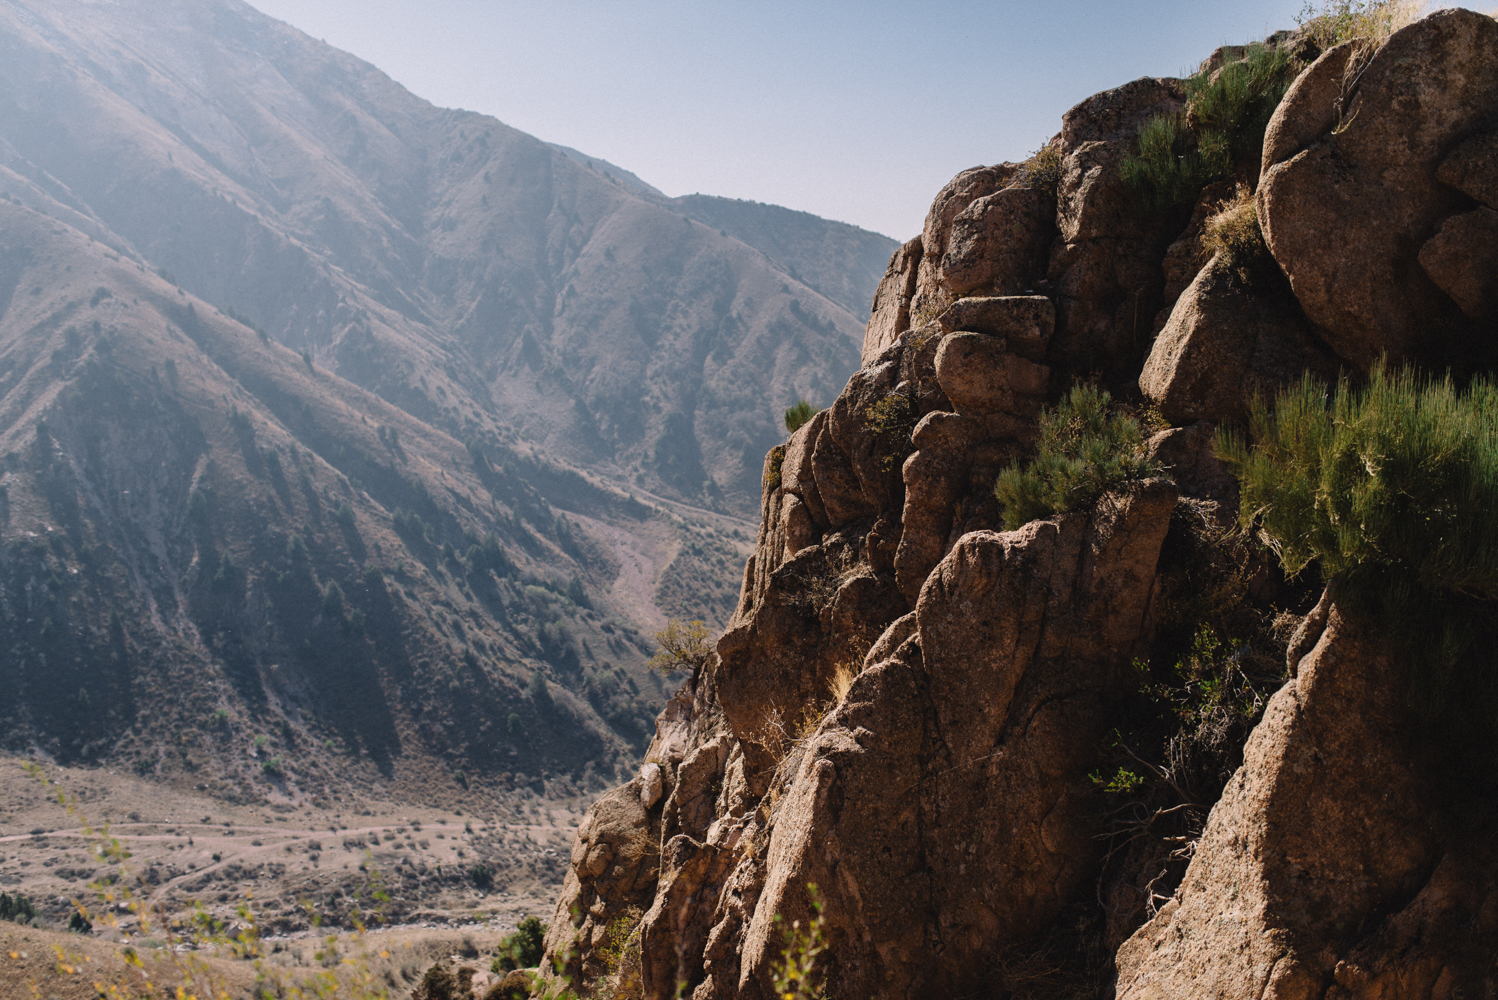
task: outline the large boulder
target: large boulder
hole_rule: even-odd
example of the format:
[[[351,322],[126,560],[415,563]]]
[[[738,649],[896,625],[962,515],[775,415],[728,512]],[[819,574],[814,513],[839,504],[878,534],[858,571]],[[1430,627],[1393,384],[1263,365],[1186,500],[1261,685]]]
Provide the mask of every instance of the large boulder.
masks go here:
[[[1058,238],[1052,246],[1046,290],[1055,296],[1058,323],[1047,357],[1051,364],[1103,375],[1110,384],[1132,379],[1162,301],[1162,255],[1184,220],[1144,212],[1120,177],[1119,164],[1133,151],[1138,127],[1154,116],[1180,112],[1185,103],[1180,81],[1144,78],[1087,99],[1066,113],[1059,142],[1063,158],[1057,197]]]
[[[1285,118],[1304,113],[1299,125],[1286,124],[1271,153],[1278,158],[1298,146],[1312,127],[1323,130],[1314,143],[1285,159],[1265,163],[1257,198],[1266,240],[1305,311],[1339,355],[1360,366],[1369,366],[1381,355],[1440,364],[1458,353],[1480,347],[1463,340],[1464,318],[1449,297],[1425,273],[1416,257],[1447,216],[1466,208],[1462,194],[1437,180],[1437,170],[1456,146],[1475,132],[1487,130],[1498,95],[1498,21],[1472,11],[1443,10],[1393,34],[1367,61],[1342,105],[1340,123],[1328,116],[1323,102],[1336,75],[1334,62],[1324,63],[1326,81],[1305,88],[1306,98],[1281,109]]]
[[[966,297],[955,302],[936,319],[943,332],[973,332],[1004,338],[1010,351],[1030,361],[1043,362],[1056,320],[1054,304],[1045,296],[1028,295],[1020,296]]]
[[[788,920],[809,918],[807,885],[815,882],[825,903],[835,994],[879,999],[972,995],[980,991],[994,949],[1025,939],[1045,926],[1082,888],[1092,870],[1094,790],[1086,777],[1146,626],[1157,558],[1177,496],[1170,484],[1153,480],[1101,506],[1095,515],[1070,515],[1007,533],[977,532],[964,537],[925,582],[914,617],[890,626],[898,635],[875,646],[886,658],[867,664],[846,697],[811,737],[790,785],[779,798],[765,861],[765,880],[744,935],[737,996],[769,996],[769,976],[783,946],[777,914]]]
[[[1038,414],[1048,387],[1049,369],[1010,352],[1006,339],[978,333],[959,332],[942,337],[934,361],[937,380],[956,413],[977,416],[1003,412],[1033,418]]]
[[[1235,268],[1219,256],[1202,271],[1178,299],[1163,330],[1157,335],[1139,378],[1140,389],[1173,424],[1196,421],[1237,422],[1245,419],[1256,396],[1272,398],[1276,391],[1298,381],[1307,370],[1329,382],[1337,377],[1337,359],[1321,344],[1291,296],[1282,293],[1275,278],[1262,278],[1256,284],[1244,281]]]
[[[862,352],[862,365],[867,366],[881,353],[894,344],[910,325],[910,309],[923,252],[922,237],[916,237],[905,244],[894,253],[874,296],[870,318],[866,326]]]
[[[938,279],[949,292],[958,295],[979,291],[995,295],[1014,295],[1029,290],[1036,277],[1042,275],[1050,241],[1053,235],[1051,194],[1025,186],[1011,186],[973,201],[953,219],[937,270]]]
[[[956,218],[975,202],[1006,188],[1019,172],[1019,166],[1010,162],[991,166],[974,167],[961,172],[939,191],[928,211],[921,236],[922,252],[917,268],[916,286],[910,304],[912,326],[917,326],[932,319],[952,298],[951,292],[943,287],[940,277],[940,266],[947,251],[949,238]]]
[[[1246,746],[1244,762],[1217,803],[1179,890],[1117,953],[1120,1000],[1263,998],[1486,996],[1494,989],[1492,947],[1498,936],[1498,895],[1491,846],[1444,835],[1431,823],[1436,783],[1406,701],[1409,679],[1370,620],[1350,615],[1325,597],[1290,644],[1294,675],[1273,698]]]
[[[1482,206],[1472,211],[1447,218],[1436,235],[1421,248],[1418,257],[1421,266],[1434,283],[1452,299],[1468,317],[1477,320],[1498,318],[1498,211]]]
[[[1470,196],[1490,209],[1498,209],[1498,133],[1484,132],[1465,140],[1443,161],[1436,174],[1439,181]]]

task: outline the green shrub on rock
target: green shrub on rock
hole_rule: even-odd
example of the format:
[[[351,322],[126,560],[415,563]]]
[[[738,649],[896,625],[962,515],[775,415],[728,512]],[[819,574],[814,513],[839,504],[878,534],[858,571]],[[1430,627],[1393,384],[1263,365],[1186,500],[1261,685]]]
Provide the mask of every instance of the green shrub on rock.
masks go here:
[[[800,399],[784,411],[784,421],[787,432],[793,434],[812,419],[820,410],[804,399]]]
[[[1157,470],[1145,455],[1143,431],[1138,421],[1127,414],[1110,410],[1111,395],[1103,389],[1085,385],[1074,387],[1055,408],[1041,414],[1036,458],[1027,466],[1012,465],[1001,473],[994,487],[1006,528],[1012,530],[1030,521],[1092,506],[1109,488],[1156,474]]]
[[[1337,598],[1371,612],[1412,668],[1414,702],[1427,712],[1475,709],[1490,722],[1498,719],[1498,387],[1482,378],[1459,390],[1449,377],[1438,381],[1405,370],[1393,374],[1377,365],[1361,390],[1343,382],[1332,391],[1307,378],[1270,405],[1261,401],[1253,410],[1249,435],[1223,434],[1218,449],[1242,481],[1241,526],[1258,534],[1293,577],[1314,562],[1337,587]]]
[[[1138,128],[1138,150],[1120,164],[1120,175],[1148,212],[1163,212],[1191,204],[1205,185],[1231,177],[1237,164],[1253,163],[1261,148],[1268,122],[1299,68],[1285,50],[1254,43],[1243,48],[1240,57],[1211,73],[1198,73],[1183,81],[1188,104],[1184,112],[1153,117]]]

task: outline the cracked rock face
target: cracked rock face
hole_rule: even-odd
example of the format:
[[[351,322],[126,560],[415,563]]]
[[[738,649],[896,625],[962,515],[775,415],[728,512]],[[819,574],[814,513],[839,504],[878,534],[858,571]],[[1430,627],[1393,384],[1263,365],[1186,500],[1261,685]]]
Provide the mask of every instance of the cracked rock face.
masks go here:
[[[623,997],[769,1000],[788,924],[813,917],[811,885],[823,906],[829,996],[869,998],[997,995],[994,957],[1071,924],[1095,896],[1120,998],[1494,997],[1498,930],[1498,849],[1491,838],[1434,829],[1431,763],[1411,741],[1402,668],[1376,640],[1376,627],[1323,599],[1288,645],[1294,675],[1273,698],[1198,842],[1182,887],[1157,911],[1102,902],[1111,853],[1096,835],[1106,808],[1092,773],[1138,682],[1130,661],[1152,653],[1158,608],[1182,597],[1180,553],[1241,570],[1254,601],[1274,602],[1265,555],[1181,531],[1231,518],[1238,486],[1214,452],[1215,422],[1241,420],[1253,395],[1389,353],[1426,360],[1449,357],[1453,335],[1493,326],[1493,254],[1498,28],[1488,17],[1447,10],[1398,33],[1371,54],[1346,45],[1324,53],[1292,84],[1265,137],[1257,205],[1269,249],[1285,275],[1266,283],[1199,257],[1207,222],[1233,190],[1212,185],[1180,216],[1144,216],[1116,173],[1144,120],[1183,109],[1181,81],[1143,79],[1092,97],[1067,113],[1052,145],[1062,164],[1055,194],[1032,189],[1024,164],[968,169],[938,193],[921,236],[896,252],[875,298],[859,369],[837,400],[766,457],[758,542],[715,660],[667,706],[639,778],[596,802],[583,823],[547,941],[547,954],[609,997],[609,928],[632,928]],[[1084,378],[1127,393],[1136,384],[1175,426],[1151,436],[1147,453],[1176,478],[1136,482],[1106,495],[1096,508],[1004,530],[992,487],[1002,468],[1031,456],[1041,407]]]
[[[1325,597],[1291,648],[1305,650],[1290,681],[1276,694],[1246,747],[1244,763],[1217,804],[1178,894],[1118,950],[1119,996],[1123,1000],[1186,998],[1279,998],[1485,995],[1483,968],[1498,943],[1498,891],[1491,845],[1440,836],[1432,829],[1434,774],[1422,767],[1405,695],[1409,679],[1376,640],[1373,623],[1350,616]]]
[[[1398,32],[1364,62],[1337,71],[1338,48],[1326,53],[1311,71],[1315,78],[1293,88],[1275,114],[1283,127],[1269,136],[1258,198],[1259,215],[1269,248],[1287,276],[1301,305],[1336,353],[1364,369],[1385,352],[1397,360],[1435,353],[1463,355],[1464,320],[1456,304],[1420,266],[1420,248],[1437,235],[1445,218],[1464,210],[1462,193],[1438,178],[1438,171],[1461,142],[1492,128],[1491,109],[1498,101],[1498,21],[1470,11],[1447,9]],[[1335,85],[1343,101],[1340,119],[1326,107]],[[1446,175],[1459,181],[1460,163]]]

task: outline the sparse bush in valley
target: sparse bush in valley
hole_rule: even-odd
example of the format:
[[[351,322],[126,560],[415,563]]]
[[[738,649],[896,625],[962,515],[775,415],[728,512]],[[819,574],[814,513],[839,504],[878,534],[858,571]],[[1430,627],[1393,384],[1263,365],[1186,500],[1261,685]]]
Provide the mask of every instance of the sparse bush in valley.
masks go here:
[[[648,663],[650,667],[665,676],[680,670],[691,670],[695,676],[713,655],[715,647],[711,633],[704,622],[696,620],[690,622],[672,619],[666,628],[656,633],[654,638],[660,648]]]
[[[36,912],[35,907],[27,897],[18,892],[14,896],[4,893],[0,893],[0,919],[22,924],[30,923],[36,918]]]
[[[547,926],[534,916],[527,916],[518,923],[516,933],[507,936],[501,941],[498,954],[491,966],[491,971],[501,973],[517,969],[533,968],[539,965],[544,951],[544,939]]]

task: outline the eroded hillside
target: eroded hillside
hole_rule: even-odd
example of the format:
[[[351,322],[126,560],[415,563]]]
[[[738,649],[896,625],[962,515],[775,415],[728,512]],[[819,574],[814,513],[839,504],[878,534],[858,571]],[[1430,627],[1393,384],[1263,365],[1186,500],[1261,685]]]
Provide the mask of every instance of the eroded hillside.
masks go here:
[[[779,412],[801,395],[825,404],[853,368],[877,268],[895,244],[883,237],[768,206],[665,199],[481,114],[436,108],[405,91],[378,70],[232,0],[77,4],[27,0],[0,9],[0,189],[170,273],[188,291],[249,318],[273,337],[457,439],[511,440],[514,432],[621,481],[747,515],[753,508],[760,456],[780,438]]]

